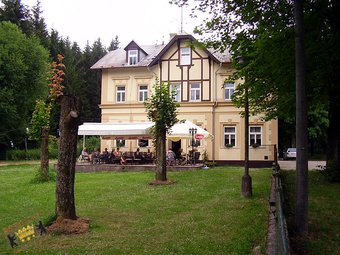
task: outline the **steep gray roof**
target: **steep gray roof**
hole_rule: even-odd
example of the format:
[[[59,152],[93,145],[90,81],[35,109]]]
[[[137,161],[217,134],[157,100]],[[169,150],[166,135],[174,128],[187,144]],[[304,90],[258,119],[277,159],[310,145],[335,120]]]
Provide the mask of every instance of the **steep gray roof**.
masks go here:
[[[143,58],[135,65],[127,65],[126,60],[126,51],[120,48],[116,50],[108,52],[105,56],[95,63],[90,69],[100,69],[117,68],[121,68],[145,67],[155,64],[176,40],[179,37],[187,37],[191,39],[195,39],[190,35],[178,35],[173,38],[168,44],[164,45],[151,45],[139,46],[147,55]],[[213,57],[214,60],[223,63],[230,62],[230,53],[220,53],[216,51],[210,49],[206,49],[206,52]]]
[[[91,68],[92,69],[104,69],[108,68],[129,67],[133,67],[148,66],[157,55],[163,49],[164,45],[149,45],[145,46],[140,46],[148,55],[143,58],[135,65],[127,65],[126,60],[126,52],[125,50],[120,48],[113,51],[108,52],[105,56],[95,63]]]

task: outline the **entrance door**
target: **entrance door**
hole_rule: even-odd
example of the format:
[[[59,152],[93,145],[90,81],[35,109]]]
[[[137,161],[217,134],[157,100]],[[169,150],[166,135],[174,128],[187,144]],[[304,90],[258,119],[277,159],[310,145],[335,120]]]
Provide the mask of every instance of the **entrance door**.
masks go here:
[[[179,154],[180,149],[181,147],[181,140],[175,142],[173,141],[172,140],[171,148],[172,150],[175,154],[177,157]]]

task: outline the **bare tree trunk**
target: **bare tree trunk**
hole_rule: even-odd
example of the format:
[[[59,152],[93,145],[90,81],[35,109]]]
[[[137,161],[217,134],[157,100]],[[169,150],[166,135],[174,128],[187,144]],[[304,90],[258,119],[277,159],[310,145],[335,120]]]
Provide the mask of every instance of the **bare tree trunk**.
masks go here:
[[[297,234],[301,236],[304,236],[308,234],[308,145],[307,112],[306,80],[305,58],[304,43],[303,9],[303,0],[294,0],[295,8],[295,43],[296,51],[295,49],[296,59],[296,146],[297,150],[296,167],[296,217],[295,219]]]
[[[165,144],[166,138],[166,132],[164,131],[165,132],[161,131],[163,132],[158,132],[156,135],[156,154],[157,158],[156,163],[156,180],[162,181],[166,181],[167,179],[166,159],[166,142]]]
[[[61,113],[59,125],[60,131],[60,141],[58,165],[56,192],[56,213],[58,217],[76,220],[76,215],[74,191],[75,171],[75,166],[77,154],[77,137],[81,107],[79,99],[71,96],[62,96],[60,100],[61,108]]]
[[[49,178],[49,152],[48,148],[49,132],[49,128],[42,128],[41,138],[41,163],[40,170],[41,176],[44,180],[48,180]]]

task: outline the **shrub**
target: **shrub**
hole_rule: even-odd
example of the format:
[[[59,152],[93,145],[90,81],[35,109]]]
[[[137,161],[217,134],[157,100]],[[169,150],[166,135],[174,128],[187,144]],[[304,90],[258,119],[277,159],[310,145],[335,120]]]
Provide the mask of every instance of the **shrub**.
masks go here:
[[[85,147],[87,147],[88,151],[91,152],[95,149],[93,148],[100,148],[100,137],[98,136],[89,136],[85,138]],[[83,147],[83,138],[82,138],[78,140],[77,147],[78,154],[80,155],[81,152]]]
[[[20,149],[11,150],[7,151],[6,155],[6,159],[9,160],[40,160],[40,148],[36,148],[38,149],[28,149],[26,153],[25,150],[18,150]],[[57,159],[58,157],[58,149],[54,147],[50,148],[49,149],[49,158],[52,159]]]

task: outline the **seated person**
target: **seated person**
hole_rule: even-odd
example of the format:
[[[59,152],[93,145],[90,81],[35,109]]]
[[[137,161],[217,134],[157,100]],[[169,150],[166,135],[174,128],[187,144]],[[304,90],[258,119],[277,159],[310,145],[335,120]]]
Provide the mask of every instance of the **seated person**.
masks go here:
[[[84,160],[90,161],[90,156],[87,148],[85,147],[84,147],[81,153],[81,159]]]
[[[108,163],[109,157],[109,153],[106,147],[100,156],[101,160],[105,163]]]
[[[109,155],[109,161],[110,163],[114,163],[115,159],[115,150],[113,147]]]
[[[114,156],[115,155],[116,158],[121,158],[122,154],[122,153],[119,149],[119,147],[117,147],[117,151],[116,149]]]
[[[94,150],[91,154],[91,155],[90,159],[92,163],[99,163],[100,159],[100,153],[98,149],[96,148],[94,148]]]
[[[133,156],[135,161],[140,161],[140,162],[144,161],[144,155],[141,153],[139,148],[137,148],[136,151],[135,151]]]
[[[120,163],[121,165],[125,165],[126,163],[126,158],[124,153],[122,153],[120,159]]]
[[[178,155],[178,159],[181,165],[185,164],[186,159],[186,155],[183,150],[182,147],[179,151]]]
[[[171,165],[175,163],[175,157],[176,157],[174,152],[170,149],[169,149],[166,154],[166,160],[168,165]]]
[[[148,150],[144,155],[144,161],[147,163],[152,163],[153,161],[153,155],[151,151],[150,150],[149,148]]]

